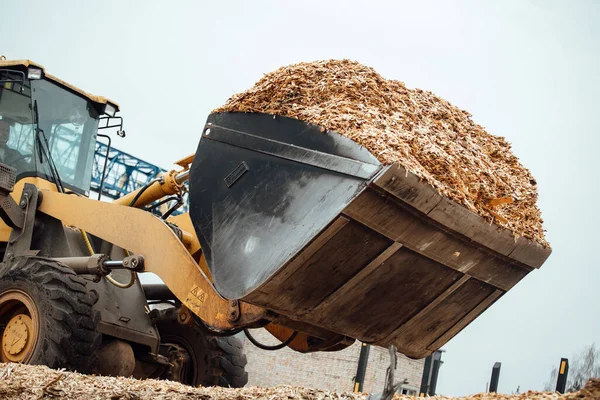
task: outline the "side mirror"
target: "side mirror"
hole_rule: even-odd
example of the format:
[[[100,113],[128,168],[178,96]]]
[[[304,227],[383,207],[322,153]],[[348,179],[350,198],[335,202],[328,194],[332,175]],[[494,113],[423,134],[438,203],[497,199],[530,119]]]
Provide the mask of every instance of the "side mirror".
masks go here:
[[[111,117],[107,116],[99,117],[99,125],[98,130],[113,128],[118,128],[117,132],[116,132],[118,136],[124,138],[126,134],[123,128],[123,121],[122,117],[118,116]]]

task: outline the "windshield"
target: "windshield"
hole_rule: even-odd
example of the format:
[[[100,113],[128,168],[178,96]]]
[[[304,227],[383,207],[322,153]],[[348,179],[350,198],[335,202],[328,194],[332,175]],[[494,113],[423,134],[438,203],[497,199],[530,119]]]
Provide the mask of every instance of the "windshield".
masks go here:
[[[88,195],[90,187],[91,175],[98,122],[98,114],[95,108],[90,102],[47,80],[25,80],[21,82],[5,82],[0,84],[0,162],[17,168],[17,179],[28,176],[38,176],[54,181],[49,161],[42,150],[47,146],[63,184],[72,190]]]

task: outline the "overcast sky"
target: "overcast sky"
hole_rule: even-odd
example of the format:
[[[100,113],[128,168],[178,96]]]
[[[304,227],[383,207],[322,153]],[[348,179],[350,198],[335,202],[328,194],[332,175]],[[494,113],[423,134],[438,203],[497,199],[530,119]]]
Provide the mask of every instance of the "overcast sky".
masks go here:
[[[502,362],[499,392],[542,388],[553,366],[582,347],[600,339],[600,272],[597,255],[599,214],[600,88],[600,2],[588,1],[342,1],[198,1],[182,2],[148,1],[25,1],[0,0],[0,53],[12,59],[29,58],[45,66],[49,72],[92,93],[107,96],[121,104],[128,138],[115,140],[114,146],[168,169],[175,160],[194,152],[207,114],[234,93],[247,89],[266,72],[291,63],[332,58],[350,58],[373,67],[385,77],[405,81],[408,86],[430,90],[472,113],[474,120],[496,135],[505,136],[513,145],[514,152],[538,179],[540,204],[554,254],[539,271],[532,273],[447,345],[437,391],[452,396],[484,391],[495,361]]]

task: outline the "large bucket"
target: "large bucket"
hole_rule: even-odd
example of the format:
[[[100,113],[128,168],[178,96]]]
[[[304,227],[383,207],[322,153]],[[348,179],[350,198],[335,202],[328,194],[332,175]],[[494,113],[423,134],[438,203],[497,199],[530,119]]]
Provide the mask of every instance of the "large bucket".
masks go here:
[[[383,166],[363,147],[340,135],[294,119],[261,114],[220,113],[209,116],[192,166],[190,184],[190,214],[217,289],[226,299],[240,299],[266,308],[299,322],[317,326],[367,342],[382,345],[394,344],[402,352],[412,357],[423,357],[442,346],[549,256],[550,250],[523,238],[516,240],[510,232],[500,230],[472,212],[442,196],[398,165]]]

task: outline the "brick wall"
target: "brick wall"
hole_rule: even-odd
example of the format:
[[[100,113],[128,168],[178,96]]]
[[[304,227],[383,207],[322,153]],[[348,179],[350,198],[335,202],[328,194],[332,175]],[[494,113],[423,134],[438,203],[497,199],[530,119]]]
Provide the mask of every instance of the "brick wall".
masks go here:
[[[259,386],[266,387],[278,385],[288,385],[301,386],[334,391],[352,391],[354,386],[353,378],[355,378],[361,346],[358,342],[343,350],[335,352],[322,352],[303,354],[294,351],[286,347],[276,351],[265,351],[256,347],[242,335],[239,338],[243,340],[248,361],[247,369],[249,376],[248,386]],[[386,372],[390,362],[387,349],[371,346],[363,391],[368,392],[380,392],[383,388]],[[405,386],[418,389],[422,375],[424,360],[411,360],[399,353],[398,360],[398,366],[395,375],[397,381],[407,378],[409,383]],[[278,343],[266,330],[252,330],[253,336],[262,343],[271,345]]]

